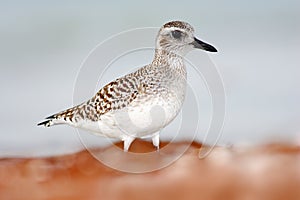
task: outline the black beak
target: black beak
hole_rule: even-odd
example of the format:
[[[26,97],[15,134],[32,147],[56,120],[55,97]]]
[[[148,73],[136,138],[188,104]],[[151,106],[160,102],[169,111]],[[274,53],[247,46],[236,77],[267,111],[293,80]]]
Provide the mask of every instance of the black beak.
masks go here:
[[[198,48],[206,51],[213,52],[217,52],[217,49],[211,45],[204,42],[194,37],[194,42],[190,43],[196,48]]]

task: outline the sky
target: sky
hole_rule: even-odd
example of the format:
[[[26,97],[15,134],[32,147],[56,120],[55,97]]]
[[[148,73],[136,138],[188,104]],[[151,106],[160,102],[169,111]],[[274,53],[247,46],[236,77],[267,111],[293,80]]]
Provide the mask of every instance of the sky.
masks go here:
[[[155,37],[155,30],[170,20],[184,20],[194,26],[196,36],[216,46],[220,52],[208,55],[202,52],[192,52],[187,58],[208,59],[208,65],[217,69],[223,81],[226,95],[226,115],[222,134],[218,142],[220,145],[253,144],[271,141],[286,142],[300,141],[300,78],[300,59],[299,55],[300,37],[300,1],[219,1],[133,1],[129,4],[125,2],[77,1],[51,1],[45,2],[29,0],[30,1],[0,1],[0,71],[1,109],[0,156],[33,156],[59,154],[77,151],[83,147],[76,130],[66,126],[59,126],[47,129],[36,126],[44,117],[71,106],[75,103],[90,98],[93,92],[108,80],[116,78],[131,70],[150,62],[154,53],[149,50],[126,55],[114,63],[105,80],[77,94],[75,101],[74,94],[82,66],[95,47],[115,34],[136,28],[156,27],[147,33],[139,34],[137,38],[150,44]],[[201,102],[199,108],[201,124],[197,140],[202,141],[212,113],[209,93],[205,89],[205,76],[199,83]],[[113,46],[117,48],[129,48],[132,43],[124,40]],[[172,128],[166,128],[162,139],[173,138]],[[183,114],[172,125],[177,128]],[[194,108],[187,103],[186,108],[190,113]],[[201,79],[190,74],[190,81]],[[99,145],[104,145],[105,138],[99,138]],[[100,54],[97,58],[100,64],[103,60]],[[79,133],[85,137],[94,137],[84,133]],[[186,134],[187,139],[193,135]],[[117,67],[122,64],[124,68]],[[110,53],[113,48],[108,48]]]

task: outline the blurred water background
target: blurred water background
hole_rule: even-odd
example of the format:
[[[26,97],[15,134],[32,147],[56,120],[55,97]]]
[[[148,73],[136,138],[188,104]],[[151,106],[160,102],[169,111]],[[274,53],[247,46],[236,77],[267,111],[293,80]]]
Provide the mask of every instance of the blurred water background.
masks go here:
[[[58,126],[47,130],[35,125],[47,115],[69,107],[73,102],[73,90],[77,74],[84,59],[95,46],[112,35],[128,29],[143,27],[158,27],[170,20],[184,20],[193,25],[198,37],[215,45],[220,53],[210,56],[222,75],[227,95],[226,119],[220,144],[255,144],[268,141],[300,141],[300,59],[299,55],[300,39],[300,1],[294,0],[254,1],[170,1],[125,1],[121,2],[95,1],[0,1],[0,73],[1,109],[0,156],[45,155],[68,153],[81,149],[82,145],[75,130],[66,126]],[[151,62],[152,57],[137,56],[141,63]],[[126,64],[130,68],[131,61],[127,59]],[[91,96],[83,96],[82,99],[87,99]],[[132,59],[132,65],[137,63]]]

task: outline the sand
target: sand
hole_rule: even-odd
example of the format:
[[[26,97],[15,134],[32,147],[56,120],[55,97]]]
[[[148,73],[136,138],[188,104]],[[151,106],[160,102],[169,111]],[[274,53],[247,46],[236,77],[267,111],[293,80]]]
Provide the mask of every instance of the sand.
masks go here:
[[[29,199],[66,200],[70,199],[74,200],[81,199],[87,200],[98,199],[112,200],[123,199],[153,199],[158,200],[162,199],[229,200],[278,200],[282,199],[289,200],[300,200],[300,147],[295,145],[277,144],[271,144],[252,147],[215,147],[209,155],[204,158],[199,159],[199,152],[202,145],[198,143],[187,144],[183,142],[175,143],[161,143],[164,147],[159,153],[151,152],[152,157],[145,158],[149,154],[141,154],[141,152],[150,152],[154,150],[149,142],[136,140],[132,145],[131,152],[140,152],[136,154],[124,154],[117,146],[122,148],[122,144],[118,143],[106,148],[93,150],[94,155],[105,153],[104,159],[113,161],[111,164],[126,170],[133,171],[142,167],[147,170],[160,166],[165,161],[181,149],[188,147],[184,154],[177,159],[169,159],[175,161],[159,170],[146,173],[127,173],[108,167],[92,156],[90,152],[86,150],[70,155],[48,157],[44,158],[8,158],[0,159],[0,200],[13,200],[17,199],[24,200]],[[211,149],[208,145],[202,149]]]

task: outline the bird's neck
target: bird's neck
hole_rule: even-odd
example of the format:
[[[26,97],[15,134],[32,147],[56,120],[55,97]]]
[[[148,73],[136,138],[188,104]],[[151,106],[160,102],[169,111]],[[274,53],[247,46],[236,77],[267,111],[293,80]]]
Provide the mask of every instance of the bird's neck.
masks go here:
[[[185,68],[184,64],[184,60],[182,56],[178,54],[162,49],[156,49],[155,51],[155,55],[153,60],[152,65],[160,67],[170,67],[174,69],[176,69]]]

